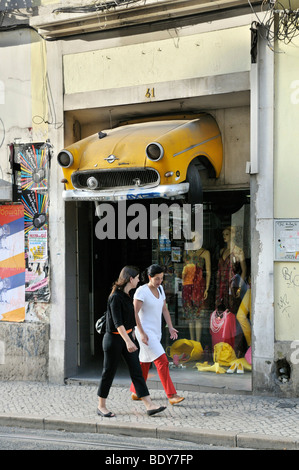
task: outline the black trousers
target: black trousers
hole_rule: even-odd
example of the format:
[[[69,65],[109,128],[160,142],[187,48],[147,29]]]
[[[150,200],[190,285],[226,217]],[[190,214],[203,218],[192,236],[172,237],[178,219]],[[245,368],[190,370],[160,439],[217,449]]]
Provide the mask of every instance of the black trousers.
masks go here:
[[[97,395],[102,398],[107,398],[115,376],[121,355],[123,356],[129,369],[131,379],[135,387],[136,393],[139,398],[144,397],[149,395],[149,392],[143,376],[139,360],[139,350],[132,352],[128,352],[126,345],[121,335],[106,332],[104,336],[102,346],[103,346],[104,356],[102,377],[99,386]],[[134,341],[132,337],[132,333],[129,333],[130,338]]]

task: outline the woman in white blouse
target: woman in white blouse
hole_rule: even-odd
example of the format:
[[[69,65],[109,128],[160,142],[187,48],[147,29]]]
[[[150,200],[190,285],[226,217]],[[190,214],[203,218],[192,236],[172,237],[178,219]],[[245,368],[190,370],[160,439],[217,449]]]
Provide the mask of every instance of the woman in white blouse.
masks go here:
[[[172,325],[171,317],[166,304],[166,299],[162,284],[164,275],[164,271],[161,266],[154,264],[149,267],[147,271],[149,280],[148,283],[138,288],[135,293],[134,298],[134,303],[136,323],[136,336],[138,340],[140,348],[139,358],[143,374],[145,380],[147,380],[149,369],[152,362],[154,362],[162,384],[171,405],[179,403],[184,400],[184,397],[178,396],[169,373],[169,363],[161,342],[162,313],[167,324],[171,339],[175,340],[178,336],[178,331]],[[132,393],[132,400],[138,400],[133,384],[132,383],[130,390]]]

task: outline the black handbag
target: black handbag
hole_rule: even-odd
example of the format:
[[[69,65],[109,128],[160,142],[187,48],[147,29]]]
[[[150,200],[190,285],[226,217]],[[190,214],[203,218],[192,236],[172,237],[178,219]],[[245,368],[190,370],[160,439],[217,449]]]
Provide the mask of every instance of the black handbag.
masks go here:
[[[95,325],[95,328],[98,334],[104,334],[106,331],[106,324],[107,318],[106,320],[107,312],[105,312],[102,317],[100,317],[97,321]]]

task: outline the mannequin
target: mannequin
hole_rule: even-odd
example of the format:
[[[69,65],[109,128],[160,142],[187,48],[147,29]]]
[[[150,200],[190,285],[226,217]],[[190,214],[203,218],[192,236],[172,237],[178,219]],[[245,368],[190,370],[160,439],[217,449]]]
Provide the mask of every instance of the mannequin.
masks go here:
[[[184,267],[182,273],[182,300],[183,304],[184,316],[187,319],[192,317],[193,307],[192,299],[193,283],[194,278],[196,269],[192,255],[187,254],[185,258],[185,262]]]
[[[210,252],[203,247],[195,252],[193,259],[196,267],[193,284],[192,298],[194,305],[200,308],[205,300],[207,299],[210,284],[211,276],[211,263]],[[204,270],[207,276],[204,278],[203,274]]]
[[[223,230],[223,239],[225,243],[225,247],[221,248],[216,281],[216,305],[220,303],[222,300],[232,313],[236,314],[241,300],[241,288],[245,285],[246,269],[246,265],[244,253],[242,249],[236,245],[235,238],[235,227],[228,227]]]
[[[183,284],[183,290],[184,288],[184,282],[186,282],[186,273],[189,269],[190,274],[192,269],[192,284],[189,288],[189,300],[188,304],[189,308],[185,313],[186,317],[189,321],[190,340],[200,341],[202,325],[200,319],[200,310],[208,296],[208,290],[210,285],[211,275],[211,267],[210,252],[204,248],[199,249],[191,252],[191,255],[187,255],[187,261],[189,258],[189,263],[184,267],[182,276]],[[191,275],[188,280],[191,282]],[[206,277],[204,277],[204,272],[206,273]]]
[[[224,342],[230,344],[234,350],[235,343],[236,327],[236,318],[234,314],[233,315],[222,301],[211,315],[210,320],[210,331],[212,338],[212,344],[213,350],[216,343]]]

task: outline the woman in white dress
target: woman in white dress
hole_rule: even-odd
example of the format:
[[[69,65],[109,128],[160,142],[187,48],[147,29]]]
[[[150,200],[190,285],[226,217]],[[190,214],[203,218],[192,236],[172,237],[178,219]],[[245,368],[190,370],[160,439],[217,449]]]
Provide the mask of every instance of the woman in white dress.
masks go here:
[[[150,266],[147,271],[149,282],[136,290],[134,297],[134,303],[136,323],[136,336],[138,340],[140,348],[139,358],[141,365],[143,376],[146,382],[151,363],[154,362],[162,384],[168,398],[170,404],[174,405],[184,400],[184,397],[178,396],[169,373],[169,363],[165,351],[161,344],[162,328],[162,313],[167,324],[171,339],[175,340],[178,336],[178,331],[172,325],[171,317],[166,304],[166,299],[162,284],[164,273],[163,268],[156,264]],[[132,400],[138,400],[133,383],[131,384]]]

